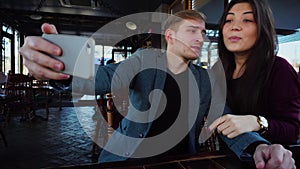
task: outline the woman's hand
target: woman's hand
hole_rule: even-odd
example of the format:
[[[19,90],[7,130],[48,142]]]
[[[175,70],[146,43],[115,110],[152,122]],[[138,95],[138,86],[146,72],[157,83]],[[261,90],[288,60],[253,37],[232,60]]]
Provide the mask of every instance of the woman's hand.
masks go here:
[[[71,76],[65,74],[59,73],[52,70],[56,70],[59,71],[64,69],[64,64],[58,60],[54,59],[49,56],[50,55],[60,56],[62,52],[61,48],[45,40],[41,37],[35,36],[29,36],[25,38],[25,40],[24,45],[21,47],[20,52],[24,60],[24,64],[28,69],[30,74],[37,79],[44,80],[50,79],[59,80],[67,79]],[[41,28],[43,33],[52,34],[57,34],[57,31],[55,26],[50,24],[44,23]]]
[[[223,116],[222,116],[214,121],[209,127],[210,132],[211,131],[217,128],[217,130],[220,134],[221,133],[229,138],[233,138],[241,134],[246,132],[257,131],[261,128],[260,127],[257,121],[257,117],[252,115],[234,115],[228,114]]]

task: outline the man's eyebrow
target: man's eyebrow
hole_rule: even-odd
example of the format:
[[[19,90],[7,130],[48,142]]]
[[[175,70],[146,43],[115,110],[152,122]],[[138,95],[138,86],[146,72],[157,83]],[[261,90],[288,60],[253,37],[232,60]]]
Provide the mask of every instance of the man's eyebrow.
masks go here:
[[[187,26],[189,28],[197,29],[201,29],[202,27],[191,25]],[[200,31],[206,34],[206,29],[204,29],[202,30]]]
[[[195,28],[199,28],[201,27],[193,25],[189,25],[187,27]]]
[[[192,25],[188,25],[190,26],[186,26],[188,27],[197,29],[201,29],[201,27]]]

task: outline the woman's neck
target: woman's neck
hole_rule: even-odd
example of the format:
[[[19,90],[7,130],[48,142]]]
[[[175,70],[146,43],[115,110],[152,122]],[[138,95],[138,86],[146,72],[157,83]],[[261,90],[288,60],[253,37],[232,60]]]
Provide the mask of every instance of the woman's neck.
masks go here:
[[[246,68],[246,65],[245,64],[249,56],[248,54],[235,54],[234,57],[236,66],[232,76],[233,80],[234,79],[240,78],[244,73]]]

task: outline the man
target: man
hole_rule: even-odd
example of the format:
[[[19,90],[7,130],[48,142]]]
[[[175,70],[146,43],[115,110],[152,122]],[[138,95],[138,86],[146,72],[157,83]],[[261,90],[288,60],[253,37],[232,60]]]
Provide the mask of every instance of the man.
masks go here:
[[[100,162],[118,161],[136,158],[144,158],[184,153],[196,153],[199,148],[199,138],[203,116],[208,113],[212,98],[209,75],[206,70],[191,63],[193,60],[197,59],[204,41],[205,29],[205,16],[197,11],[185,10],[170,16],[165,23],[165,37],[167,44],[166,52],[161,52],[157,50],[144,50],[140,52],[119,64],[112,64],[98,68],[96,78],[90,81],[73,77],[72,90],[76,92],[103,94],[121,89],[126,89],[130,99],[127,116],[120,122],[119,127],[111,136],[99,158]],[[272,145],[255,133],[246,133],[234,139],[229,139],[222,137],[227,145],[241,158],[246,155],[250,156],[254,153],[253,157],[257,168],[295,168],[294,161],[291,157],[291,152],[278,145]],[[48,79],[57,80],[56,85],[62,80],[70,79],[69,75],[58,73],[52,70],[63,70],[64,64],[47,56],[47,54],[59,56],[63,50],[39,37],[27,37],[21,51],[25,64],[33,76],[38,79]],[[53,25],[45,24],[41,27],[44,33],[58,33]]]

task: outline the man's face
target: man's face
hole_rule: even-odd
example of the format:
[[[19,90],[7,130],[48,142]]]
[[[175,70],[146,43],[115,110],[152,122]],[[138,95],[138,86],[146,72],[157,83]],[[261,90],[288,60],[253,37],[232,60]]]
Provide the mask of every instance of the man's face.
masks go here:
[[[181,21],[181,23],[177,31],[174,31],[172,47],[172,52],[177,55],[187,60],[193,60],[197,59],[201,50],[203,44],[205,33],[205,22],[201,20],[196,20],[188,19],[190,20],[185,20]]]

